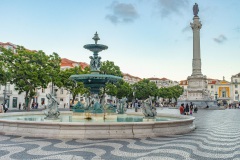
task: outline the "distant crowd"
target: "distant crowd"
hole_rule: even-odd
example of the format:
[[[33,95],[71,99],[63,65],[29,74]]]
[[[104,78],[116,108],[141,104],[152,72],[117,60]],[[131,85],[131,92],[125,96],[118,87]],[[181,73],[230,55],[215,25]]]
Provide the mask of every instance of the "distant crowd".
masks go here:
[[[184,104],[182,103],[179,109],[180,110],[180,114],[183,115],[191,115],[194,113],[192,112],[197,113],[198,109],[198,107],[192,103],[191,102],[189,106],[188,102],[184,107]]]

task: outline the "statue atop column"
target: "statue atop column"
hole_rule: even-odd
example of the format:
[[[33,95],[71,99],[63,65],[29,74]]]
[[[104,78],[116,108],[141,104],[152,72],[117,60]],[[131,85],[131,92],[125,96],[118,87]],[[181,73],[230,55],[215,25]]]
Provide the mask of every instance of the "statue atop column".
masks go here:
[[[198,17],[199,7],[198,9],[198,4],[196,2],[195,5],[193,7],[193,13],[195,17]]]

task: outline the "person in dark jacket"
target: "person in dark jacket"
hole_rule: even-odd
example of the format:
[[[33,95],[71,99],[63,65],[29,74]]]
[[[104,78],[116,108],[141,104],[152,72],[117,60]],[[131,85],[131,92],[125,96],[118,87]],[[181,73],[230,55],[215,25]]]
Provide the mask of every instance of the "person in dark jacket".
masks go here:
[[[187,115],[189,114],[189,106],[187,102],[185,109],[186,116]]]

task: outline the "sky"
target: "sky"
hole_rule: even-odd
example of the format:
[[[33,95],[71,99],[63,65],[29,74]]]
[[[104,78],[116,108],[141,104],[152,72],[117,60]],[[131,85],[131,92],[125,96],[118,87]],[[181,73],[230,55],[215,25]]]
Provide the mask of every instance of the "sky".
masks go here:
[[[0,42],[10,42],[32,50],[42,50],[47,54],[58,53],[61,58],[67,58],[74,61],[90,63],[91,52],[82,47],[86,44],[94,44],[92,39],[96,30],[100,38],[99,44],[108,45],[108,49],[99,53],[103,61],[109,60],[114,62],[114,64],[120,67],[121,71],[142,78],[148,78],[153,77],[160,78],[164,77],[176,81],[187,79],[192,73],[193,43],[193,33],[190,27],[193,17],[192,6],[198,2],[199,10],[198,15],[202,24],[200,34],[202,69],[202,73],[209,78],[218,79],[222,80],[224,75],[226,80],[230,81],[231,76],[240,72],[240,17],[239,19],[240,0],[131,0],[29,0],[0,0]]]

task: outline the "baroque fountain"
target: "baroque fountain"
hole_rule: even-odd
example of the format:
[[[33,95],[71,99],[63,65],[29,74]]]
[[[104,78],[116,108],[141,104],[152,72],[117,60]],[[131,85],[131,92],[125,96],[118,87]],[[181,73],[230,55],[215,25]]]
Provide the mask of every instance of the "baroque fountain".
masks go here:
[[[95,44],[90,44],[84,45],[84,48],[93,52],[93,56],[90,56],[90,64],[91,74],[73,75],[69,78],[78,82],[83,82],[86,87],[90,88],[91,95],[85,95],[85,102],[79,102],[73,109],[73,111],[66,111],[58,112],[58,104],[54,96],[47,95],[47,97],[51,103],[48,105],[48,109],[43,112],[45,113],[37,112],[21,112],[0,114],[0,134],[11,135],[37,137],[66,138],[78,138],[83,139],[88,138],[92,138],[96,139],[101,138],[133,138],[148,137],[163,136],[175,134],[182,134],[187,133],[195,129],[195,125],[193,122],[195,118],[191,116],[187,116],[172,114],[157,113],[155,107],[153,107],[151,97],[143,101],[142,112],[129,113],[125,113],[126,98],[122,98],[119,102],[117,106],[114,106],[105,102],[105,97],[99,98],[98,94],[101,88],[105,86],[108,83],[115,83],[122,78],[111,75],[100,74],[99,70],[101,66],[101,59],[98,55],[99,52],[108,48],[106,45],[98,44],[96,43],[99,39],[97,32],[93,37]]]
[[[90,44],[84,45],[84,48],[89,50],[93,52],[93,56],[88,57],[91,59],[90,64],[90,66],[91,74],[87,74],[73,75],[69,78],[72,80],[76,82],[81,82],[83,83],[85,87],[90,89],[90,96],[86,95],[84,95],[85,102],[83,103],[79,101],[73,108],[74,113],[75,112],[96,113],[106,113],[104,112],[112,113],[116,113],[117,108],[118,107],[111,104],[107,104],[105,101],[105,96],[99,97],[99,93],[101,88],[105,87],[107,83],[111,83],[114,84],[118,81],[122,79],[122,78],[117,76],[104,74],[100,74],[101,61],[101,57],[97,55],[103,50],[109,49],[108,48],[108,46],[96,43],[100,40],[100,39],[97,33],[97,31],[92,39],[95,41],[95,44]],[[88,118],[90,118],[89,115]]]

